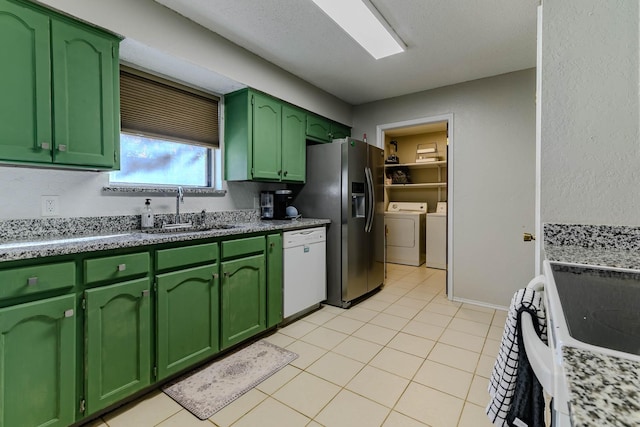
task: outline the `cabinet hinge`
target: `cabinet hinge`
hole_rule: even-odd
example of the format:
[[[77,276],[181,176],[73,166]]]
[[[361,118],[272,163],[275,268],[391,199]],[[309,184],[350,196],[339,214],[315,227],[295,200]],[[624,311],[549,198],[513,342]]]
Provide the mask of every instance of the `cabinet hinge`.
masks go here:
[[[154,366],[153,371],[154,378],[158,379],[157,378],[157,366]]]
[[[85,398],[80,400],[79,411],[80,413],[84,413],[86,408]]]
[[[157,281],[154,281],[153,285],[153,289],[154,293],[157,293]]]
[[[115,58],[116,58],[116,47],[114,46],[112,46],[112,57]]]
[[[254,98],[252,95],[251,100],[251,105],[254,105]]]
[[[82,309],[85,310],[86,308],[86,298],[83,298],[81,304]]]
[[[118,162],[117,161],[117,154],[115,150],[114,153],[114,157],[113,155],[114,159],[114,163]]]

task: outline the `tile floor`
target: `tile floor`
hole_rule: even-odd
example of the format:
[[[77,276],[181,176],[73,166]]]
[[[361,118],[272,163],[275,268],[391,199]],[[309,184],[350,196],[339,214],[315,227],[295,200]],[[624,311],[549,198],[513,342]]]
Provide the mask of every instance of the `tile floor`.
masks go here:
[[[88,424],[92,427],[150,426],[289,427],[303,426],[352,427],[416,427],[420,426],[443,427],[449,426],[472,427],[491,426],[484,412],[488,399],[487,384],[502,334],[506,313],[479,306],[449,302],[445,294],[445,271],[389,264],[387,282],[383,290],[348,310],[328,306],[279,330],[265,339],[300,354],[298,359],[205,421],[200,421],[160,391],[155,391]]]

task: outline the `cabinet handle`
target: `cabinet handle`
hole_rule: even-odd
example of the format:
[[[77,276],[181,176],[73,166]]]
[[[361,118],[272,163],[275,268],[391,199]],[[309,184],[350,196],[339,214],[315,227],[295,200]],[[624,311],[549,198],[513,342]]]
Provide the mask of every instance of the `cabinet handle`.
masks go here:
[[[125,271],[126,269],[126,264],[119,264],[117,267],[117,271]]]
[[[282,170],[278,170],[277,173],[279,176],[282,174]]]
[[[74,311],[73,309],[69,309],[64,312],[64,316],[65,318],[72,317],[74,315]]]
[[[142,293],[142,297],[146,297],[150,295],[150,290],[143,290]]]
[[[63,144],[59,144],[57,147],[58,151],[62,152],[66,152],[67,150],[67,146]]]
[[[272,241],[269,245],[271,249],[273,249],[275,245]]]
[[[213,273],[212,275],[213,279],[217,279],[219,278],[219,274],[217,273]]]
[[[224,272],[224,274],[223,274],[225,278],[228,278],[229,276],[229,272]]]
[[[27,283],[29,286],[36,285],[38,282],[38,277],[30,277],[29,279],[28,277]]]
[[[288,171],[284,171],[284,176],[286,177],[288,173]]]
[[[44,150],[50,150],[51,148],[51,144],[48,142],[43,142],[40,144],[40,148]]]

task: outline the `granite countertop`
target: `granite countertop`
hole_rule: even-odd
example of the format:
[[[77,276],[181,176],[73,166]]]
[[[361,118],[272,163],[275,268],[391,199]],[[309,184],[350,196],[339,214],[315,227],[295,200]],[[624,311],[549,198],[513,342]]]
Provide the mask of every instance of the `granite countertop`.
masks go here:
[[[613,248],[603,248],[583,247],[575,245],[547,245],[545,248],[546,259],[552,262],[561,262],[603,267],[608,267],[640,270],[640,253],[634,250]]]
[[[571,422],[574,427],[591,426],[640,426],[640,363],[630,360],[572,347],[563,347],[563,356],[565,376],[568,380]]]
[[[572,425],[576,427],[589,426],[640,426],[640,362],[633,360],[575,347],[565,346],[562,350],[564,372],[569,393],[570,414]],[[640,227],[561,224],[545,224],[545,258],[550,261],[580,264],[585,266],[619,268],[640,271]]]
[[[305,218],[306,219],[237,222],[237,221],[222,223],[227,226],[231,224],[232,228],[214,228],[203,231],[194,230],[186,231],[160,232],[156,233],[137,230],[118,232],[95,232],[90,234],[57,236],[53,235],[25,240],[18,239],[0,242],[0,262],[104,250],[142,246],[173,242],[177,242],[223,236],[231,236],[259,232],[266,232],[280,230],[286,231],[327,225],[331,221],[327,219],[319,219]]]

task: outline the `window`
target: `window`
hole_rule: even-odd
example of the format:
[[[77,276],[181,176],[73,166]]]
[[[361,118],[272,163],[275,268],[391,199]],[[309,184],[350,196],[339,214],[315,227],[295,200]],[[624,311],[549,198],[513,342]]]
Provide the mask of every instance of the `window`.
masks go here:
[[[123,68],[120,74],[121,130],[120,155],[121,170],[110,173],[110,182],[120,184],[175,185],[209,187],[214,186],[215,166],[219,157],[218,106],[218,98],[135,70]]]

